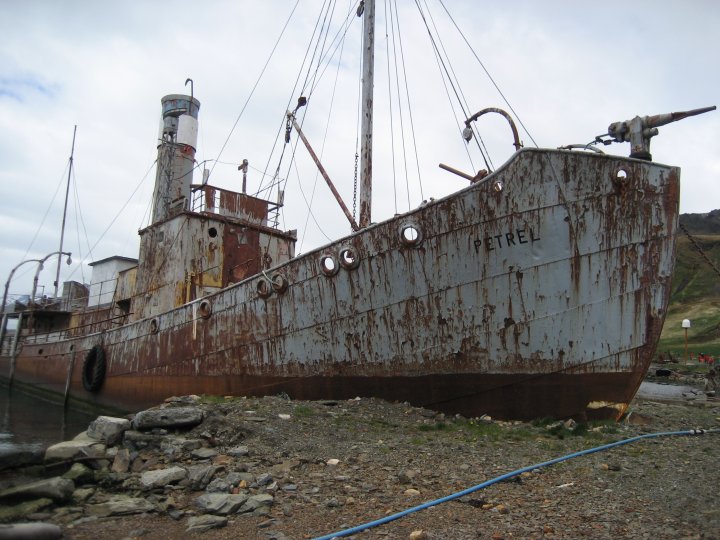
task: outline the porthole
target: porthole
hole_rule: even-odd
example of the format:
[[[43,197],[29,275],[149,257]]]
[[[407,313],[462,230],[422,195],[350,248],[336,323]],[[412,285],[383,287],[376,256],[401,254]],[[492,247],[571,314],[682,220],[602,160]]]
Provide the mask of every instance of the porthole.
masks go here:
[[[218,237],[217,236],[218,232],[216,228],[214,227],[210,227],[208,230],[208,235],[212,238]]]
[[[504,189],[504,185],[502,181],[498,180],[497,180],[492,183],[493,190],[497,193],[501,193]]]
[[[200,317],[206,319],[210,317],[212,313],[212,306],[208,300],[202,300],[199,305],[198,309],[198,313]]]
[[[264,278],[260,278],[257,284],[257,291],[258,295],[262,298],[268,298],[272,293],[273,288],[268,280]]]
[[[629,173],[623,168],[619,168],[616,172],[616,179],[621,182],[626,182],[629,178]]]
[[[340,265],[346,269],[351,270],[357,268],[359,264],[359,259],[356,252],[354,248],[350,247],[344,247],[340,249],[339,255],[339,259]]]
[[[272,278],[272,287],[275,292],[279,294],[285,293],[288,288],[289,284],[287,278],[283,274],[277,273]]]
[[[159,328],[159,322],[157,318],[154,318],[150,320],[150,325],[149,329],[151,334],[155,334],[158,332]]]
[[[400,227],[400,240],[403,245],[409,247],[416,247],[421,244],[423,239],[421,229],[414,223],[406,223]]]
[[[339,265],[335,257],[329,254],[321,255],[320,262],[320,266],[323,273],[327,276],[334,276],[339,270]]]

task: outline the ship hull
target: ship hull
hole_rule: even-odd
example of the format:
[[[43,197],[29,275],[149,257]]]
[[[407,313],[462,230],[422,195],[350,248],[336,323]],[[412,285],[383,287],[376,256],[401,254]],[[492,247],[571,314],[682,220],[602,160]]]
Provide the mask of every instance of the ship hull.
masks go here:
[[[524,149],[491,176],[463,190],[301,256],[219,292],[156,317],[75,339],[43,342],[42,336],[27,337],[20,345],[13,371],[14,380],[85,401],[130,410],[157,403],[168,396],[182,394],[257,395],[285,393],[296,399],[338,399],[373,396],[472,417],[487,414],[501,418],[619,416],[633,398],[653,356],[668,305],[678,213],[679,169],[652,163],[589,153]],[[82,386],[83,365],[90,348],[102,345],[107,369],[100,389],[91,393]],[[11,358],[0,358],[0,374],[10,373]]]

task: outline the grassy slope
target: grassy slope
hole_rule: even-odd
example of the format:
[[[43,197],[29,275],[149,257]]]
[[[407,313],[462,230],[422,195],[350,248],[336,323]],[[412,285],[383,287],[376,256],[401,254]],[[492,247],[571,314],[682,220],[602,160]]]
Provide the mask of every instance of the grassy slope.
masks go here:
[[[681,327],[682,319],[691,319],[692,326],[688,331],[688,352],[697,354],[701,352],[720,357],[720,277],[701,255],[692,245],[683,233],[679,232],[678,237],[675,272],[673,278],[671,301],[657,352],[671,352],[678,357],[684,355],[684,331]],[[716,267],[720,268],[720,235],[700,235],[694,234],[694,238],[701,246],[706,255],[713,261]]]

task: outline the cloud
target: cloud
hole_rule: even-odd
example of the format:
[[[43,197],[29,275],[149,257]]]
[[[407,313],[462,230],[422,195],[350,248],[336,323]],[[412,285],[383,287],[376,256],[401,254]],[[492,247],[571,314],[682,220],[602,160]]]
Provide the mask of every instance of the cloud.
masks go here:
[[[98,259],[113,255],[137,257],[137,230],[145,225],[153,187],[160,100],[164,94],[189,92],[184,80],[193,78],[195,95],[201,102],[197,159],[214,168],[211,183],[238,190],[242,179],[236,165],[249,158],[251,191],[274,174],[283,143],[273,149],[277,134],[283,132],[286,107],[298,99],[304,76],[292,91],[323,1],[301,2],[265,70],[265,63],[296,0],[255,1],[157,2],[65,1],[35,0],[5,4],[0,24],[0,159],[0,213],[6,233],[0,248],[0,277],[23,257],[48,206],[48,217],[27,257],[41,257],[57,248],[73,126],[78,126],[65,246],[79,262],[83,256]],[[444,2],[475,51],[470,51],[437,0],[426,0],[444,41],[436,46],[447,49],[467,103],[465,114],[490,106],[508,108],[505,97],[531,134],[521,133],[525,143],[551,147],[590,141],[617,120],[715,104],[720,83],[715,56],[720,47],[720,4],[700,0],[684,4],[610,0],[600,6],[567,1],[502,3],[468,0]],[[398,3],[415,133],[390,139],[386,48],[394,46],[390,35],[386,38],[384,4],[378,3],[375,161],[374,220],[382,220],[432,197],[438,198],[466,185],[465,181],[436,167],[440,161],[472,173],[486,166],[476,147],[464,145],[452,112],[427,33],[412,3]],[[307,113],[303,127],[316,152],[324,148],[323,162],[346,202],[352,207],[357,115],[357,62],[360,55],[360,20],[352,16],[342,57],[333,59],[302,114]],[[661,128],[651,147],[657,160],[683,167],[682,212],[701,212],[720,207],[717,196],[719,113],[715,112]],[[295,134],[278,173],[287,182],[282,223],[287,229],[307,227],[302,248],[306,251],[350,230],[348,224],[303,148],[294,149]],[[496,168],[513,152],[509,131],[502,119],[488,117],[477,123]],[[335,10],[335,29],[354,8],[354,2],[340,1]],[[500,95],[475,57],[476,52],[502,91]],[[263,68],[265,72],[247,108],[240,114]],[[408,150],[396,158],[394,172],[390,147]],[[606,151],[628,154],[627,145],[606,147]],[[313,197],[312,218],[302,199]],[[417,142],[419,166],[414,163],[413,137]],[[403,109],[405,128],[410,128],[409,110]],[[297,158],[297,168],[288,166],[293,151]],[[18,291],[28,284],[19,279]]]

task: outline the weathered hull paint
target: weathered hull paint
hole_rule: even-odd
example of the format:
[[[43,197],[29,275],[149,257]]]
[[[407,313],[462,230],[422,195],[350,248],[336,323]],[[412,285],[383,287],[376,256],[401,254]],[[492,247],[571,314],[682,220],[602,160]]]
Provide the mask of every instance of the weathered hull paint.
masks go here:
[[[358,396],[376,396],[469,416],[488,414],[502,418],[618,416],[631,401],[651,361],[664,320],[669,295],[678,213],[679,169],[643,161],[579,152],[524,149],[488,178],[461,191],[296,258],[207,297],[203,313],[198,300],[164,314],[93,335],[58,342],[24,343],[16,360],[15,379],[62,393],[74,357],[70,393],[73,398],[133,410],[178,394],[264,395],[284,392],[297,399],[343,399]],[[108,362],[107,379],[95,395],[83,390],[81,372],[84,356],[94,345],[103,344]],[[258,281],[281,275],[288,281],[287,290],[262,294]],[[322,270],[321,258],[334,257],[335,271]],[[401,236],[408,227],[420,234],[417,243]],[[352,251],[352,261],[340,264],[342,250]],[[0,373],[9,373],[9,359],[1,358]]]

